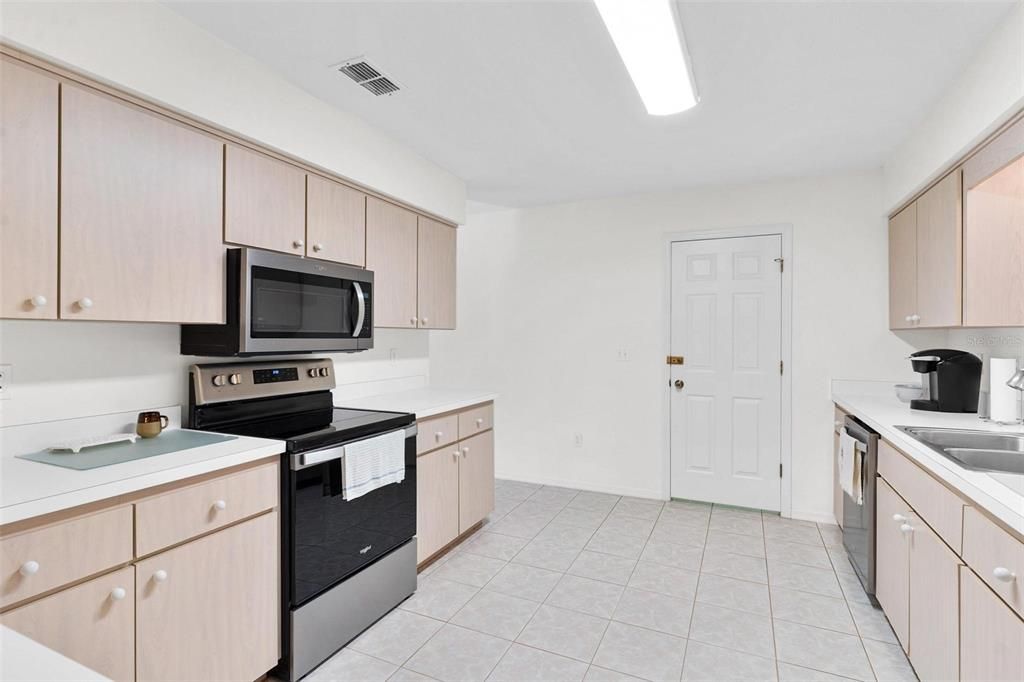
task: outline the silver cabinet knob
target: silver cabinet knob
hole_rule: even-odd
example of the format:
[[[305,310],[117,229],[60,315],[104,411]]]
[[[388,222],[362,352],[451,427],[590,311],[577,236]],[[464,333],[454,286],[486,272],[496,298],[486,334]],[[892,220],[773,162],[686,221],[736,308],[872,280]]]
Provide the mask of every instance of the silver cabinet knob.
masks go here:
[[[318,252],[322,251],[324,247],[321,243],[315,243],[313,246],[313,251]]]
[[[48,303],[48,299],[42,295],[36,295],[30,299],[30,304],[35,308],[40,308],[44,306]]]
[[[78,306],[82,309],[88,309],[93,307],[93,300],[88,297],[83,297],[77,302]]]
[[[410,318],[411,325],[416,325],[418,321],[418,318],[414,317]]]
[[[423,317],[422,319],[421,317],[420,323],[424,325],[428,324],[428,319],[427,317]]]
[[[304,245],[304,241],[300,239],[293,241],[293,247],[297,249],[302,248]]]
[[[462,450],[462,457],[465,458],[468,454],[471,448],[467,447],[463,447]]]
[[[459,458],[461,454],[459,450],[455,450],[452,454],[453,454],[453,459],[457,461]]]
[[[161,569],[155,572],[152,577],[157,582],[165,582],[168,578],[168,574],[165,570]]]
[[[23,563],[19,568],[19,572],[22,576],[27,577],[35,574],[39,571],[40,565],[37,561],[30,560]]]
[[[110,597],[113,601],[119,601],[124,599],[128,595],[125,589],[121,587],[116,587],[111,590]]]
[[[214,509],[221,511],[226,509],[227,505],[226,501],[222,499],[216,500],[213,504]]]

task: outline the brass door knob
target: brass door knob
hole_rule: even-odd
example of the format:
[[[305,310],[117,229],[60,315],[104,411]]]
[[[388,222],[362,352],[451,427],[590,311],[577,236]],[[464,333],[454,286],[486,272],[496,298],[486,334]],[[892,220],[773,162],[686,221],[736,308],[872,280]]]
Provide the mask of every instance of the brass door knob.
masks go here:
[[[679,379],[674,380],[674,385],[676,389],[680,389],[684,388],[685,384],[683,380]]]

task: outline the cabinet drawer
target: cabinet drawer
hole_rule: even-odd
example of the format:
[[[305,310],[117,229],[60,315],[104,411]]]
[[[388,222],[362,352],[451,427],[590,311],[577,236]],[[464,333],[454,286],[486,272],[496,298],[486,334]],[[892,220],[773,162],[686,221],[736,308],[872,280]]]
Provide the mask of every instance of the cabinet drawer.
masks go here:
[[[220,477],[136,502],[136,556],[142,556],[278,506],[279,483],[277,462]]]
[[[130,566],[51,595],[5,613],[0,619],[0,623],[89,668],[102,675],[116,681],[134,680],[135,648],[134,644],[135,624],[135,568]]]
[[[456,413],[448,415],[426,419],[418,421],[417,448],[418,455],[454,442],[459,438],[459,417]]]
[[[484,431],[491,429],[493,426],[493,402],[471,408],[463,412],[459,413],[459,438],[463,439]]]
[[[132,508],[126,505],[23,532],[0,539],[0,568],[3,578],[0,607],[4,607],[121,564],[129,562],[132,558]]]
[[[999,595],[1020,615],[1024,617],[1024,545],[972,507],[964,507],[964,530],[963,557],[967,564]],[[997,577],[997,573],[1003,576],[1003,580]]]
[[[960,553],[961,549],[963,509],[963,500],[925,472],[903,454],[884,441],[879,441],[878,472],[912,507],[915,511],[955,552]]]

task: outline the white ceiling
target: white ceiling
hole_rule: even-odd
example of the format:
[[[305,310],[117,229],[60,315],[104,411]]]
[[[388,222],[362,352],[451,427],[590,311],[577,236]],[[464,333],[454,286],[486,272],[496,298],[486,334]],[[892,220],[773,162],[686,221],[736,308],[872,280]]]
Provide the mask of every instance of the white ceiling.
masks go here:
[[[342,109],[351,111],[467,181],[471,200],[515,207],[698,185],[744,182],[879,167],[1009,10],[1014,2],[679,2],[679,12],[702,102],[695,109],[670,117],[648,116],[591,1],[545,1],[469,2],[169,2],[177,12],[268,65],[290,81]],[[406,88],[393,97],[374,97],[328,66],[364,54]]]

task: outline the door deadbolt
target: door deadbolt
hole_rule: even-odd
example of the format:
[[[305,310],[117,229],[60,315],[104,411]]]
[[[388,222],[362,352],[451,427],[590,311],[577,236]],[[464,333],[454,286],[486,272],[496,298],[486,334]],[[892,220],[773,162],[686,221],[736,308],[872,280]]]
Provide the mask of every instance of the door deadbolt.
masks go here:
[[[674,385],[676,389],[680,389],[684,388],[685,384],[683,380],[681,379],[677,379],[674,381]]]

